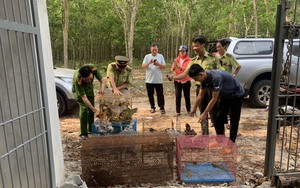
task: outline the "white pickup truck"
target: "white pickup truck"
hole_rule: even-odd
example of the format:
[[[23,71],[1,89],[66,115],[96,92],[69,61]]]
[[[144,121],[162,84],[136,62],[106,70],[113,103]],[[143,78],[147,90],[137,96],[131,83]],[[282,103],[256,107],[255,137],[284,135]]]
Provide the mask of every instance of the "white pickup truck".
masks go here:
[[[227,48],[227,52],[233,55],[241,65],[241,69],[237,75],[236,78],[239,82],[244,88],[247,96],[249,96],[252,105],[256,107],[266,107],[267,102],[270,100],[270,93],[271,77],[273,56],[274,46],[274,38],[237,38],[231,37],[227,39],[230,43]],[[297,76],[298,72],[300,69],[298,65],[299,58],[299,40],[293,43],[291,70],[290,78],[292,83],[300,84],[300,76]],[[287,49],[285,44],[284,49],[284,56],[286,56]],[[283,57],[283,61],[285,61],[286,57]]]
[[[72,81],[75,70],[63,68],[56,68],[55,66],[54,70],[55,82],[56,89],[57,103],[58,111],[59,115],[61,115],[65,113],[68,110],[72,108],[76,105],[77,105],[77,102],[76,102],[72,92]]]

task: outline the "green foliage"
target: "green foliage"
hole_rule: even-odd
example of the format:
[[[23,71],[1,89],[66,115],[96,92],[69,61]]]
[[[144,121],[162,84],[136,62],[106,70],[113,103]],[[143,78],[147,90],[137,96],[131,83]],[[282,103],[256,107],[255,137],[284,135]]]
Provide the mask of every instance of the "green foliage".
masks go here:
[[[238,37],[247,35],[253,35],[255,31],[255,25],[253,15],[253,0],[155,0],[149,1],[141,0],[136,19],[133,56],[134,56],[133,66],[140,66],[142,59],[149,51],[150,44],[154,42],[158,43],[160,52],[164,55],[166,60],[173,59],[176,54],[178,46],[182,43],[190,45],[192,38],[200,34],[204,35],[210,40],[214,40],[230,36]],[[120,19],[117,15],[113,5],[116,3],[124,3],[131,2],[134,0],[69,0],[69,45],[68,49],[69,63],[70,67],[76,67],[87,62],[95,62],[99,64],[113,61],[115,55],[125,55],[125,36],[122,23]],[[53,57],[55,63],[59,64],[63,59],[63,12],[64,8],[61,0],[48,0],[47,5],[49,18]],[[275,22],[278,0],[256,0],[258,27],[258,34],[262,36],[273,37],[274,35],[276,23]],[[289,17],[293,18],[290,12]],[[291,1],[295,4],[295,0]]]

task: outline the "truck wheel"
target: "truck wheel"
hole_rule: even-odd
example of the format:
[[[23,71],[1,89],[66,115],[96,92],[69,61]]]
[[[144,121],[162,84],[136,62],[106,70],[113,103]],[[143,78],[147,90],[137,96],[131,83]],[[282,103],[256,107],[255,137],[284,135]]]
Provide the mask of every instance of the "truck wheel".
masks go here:
[[[269,80],[263,80],[256,82],[252,88],[250,92],[250,100],[251,104],[252,104],[256,107],[262,108],[267,106],[267,101],[268,103],[270,99],[270,95],[271,81]]]
[[[66,103],[64,99],[64,98],[60,93],[56,92],[57,94],[57,105],[59,116],[60,116],[65,113],[66,109]]]

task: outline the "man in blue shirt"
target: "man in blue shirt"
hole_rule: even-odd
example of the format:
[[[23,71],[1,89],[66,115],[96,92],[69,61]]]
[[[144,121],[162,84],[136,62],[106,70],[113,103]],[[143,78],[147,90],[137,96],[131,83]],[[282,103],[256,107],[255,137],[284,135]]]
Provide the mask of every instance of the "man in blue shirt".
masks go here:
[[[216,103],[220,96],[219,108],[216,119],[215,128],[217,135],[224,135],[225,132],[224,123],[228,113],[230,111],[231,128],[230,129],[230,140],[235,142],[237,135],[242,105],[243,100],[245,92],[243,88],[233,76],[229,73],[225,71],[221,70],[204,70],[199,64],[195,64],[191,66],[189,72],[189,76],[195,80],[201,82],[201,86],[200,91],[196,99],[196,102],[194,106],[191,111],[192,117],[196,112],[197,107],[201,104],[206,89],[212,90],[212,98],[209,102],[205,110],[200,114],[199,123],[206,121],[206,117],[208,113],[213,107]]]

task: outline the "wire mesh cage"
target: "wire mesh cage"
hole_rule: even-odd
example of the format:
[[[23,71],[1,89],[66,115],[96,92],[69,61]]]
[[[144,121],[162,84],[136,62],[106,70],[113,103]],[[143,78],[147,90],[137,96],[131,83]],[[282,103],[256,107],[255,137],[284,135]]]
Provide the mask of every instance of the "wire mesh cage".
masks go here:
[[[236,144],[224,136],[214,136],[201,135],[197,136],[183,136],[177,137],[177,146],[176,150],[177,162],[178,173],[181,181],[187,183],[202,183],[227,182],[231,182],[235,181],[237,166],[237,148]]]
[[[132,119],[132,113],[133,115],[132,108],[132,95],[130,94],[124,94],[121,96],[116,95],[112,94],[106,94],[100,97],[99,98],[99,112],[100,118],[99,118],[101,122],[116,122],[129,123]]]
[[[158,116],[149,116],[141,119],[140,131],[145,132],[162,132],[166,131],[167,132],[172,130],[173,131],[177,131],[179,134],[180,132],[176,126],[181,123],[180,122],[178,119],[178,122],[176,117],[176,120],[168,117],[169,116],[164,117]]]
[[[120,135],[97,137],[93,137],[87,140],[83,143],[81,151],[82,171],[82,179],[87,182],[88,186],[98,186],[121,185],[128,184],[132,185],[140,183],[160,183],[164,181],[171,180],[173,177],[173,146],[171,138],[169,137],[167,133],[146,133],[148,134],[125,135]]]

